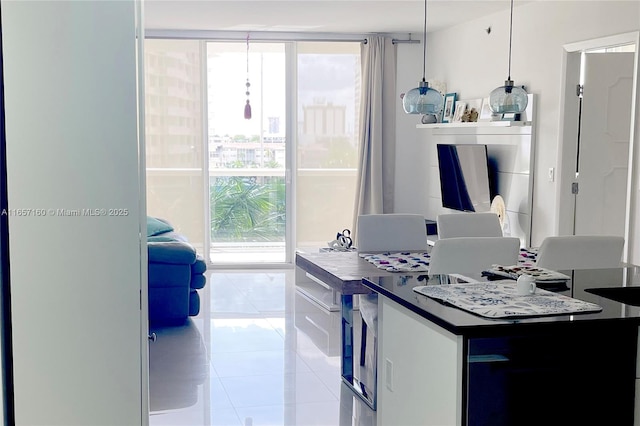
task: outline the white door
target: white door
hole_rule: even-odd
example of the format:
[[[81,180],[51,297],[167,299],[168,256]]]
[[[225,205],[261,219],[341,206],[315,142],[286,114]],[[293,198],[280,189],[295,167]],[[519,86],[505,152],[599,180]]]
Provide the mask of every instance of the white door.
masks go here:
[[[634,53],[586,53],[584,64],[584,90],[578,147],[578,179],[579,190],[576,196],[574,234],[579,235],[612,235],[625,236],[625,218],[627,194],[627,185],[633,78]]]

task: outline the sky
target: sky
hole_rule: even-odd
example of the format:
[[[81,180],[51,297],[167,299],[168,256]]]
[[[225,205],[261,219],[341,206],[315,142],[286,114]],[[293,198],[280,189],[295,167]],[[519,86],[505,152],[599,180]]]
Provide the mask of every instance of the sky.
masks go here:
[[[249,46],[249,98],[252,109],[252,119],[248,120],[244,119],[244,109],[246,101],[247,61],[246,45],[236,43],[231,45],[235,48],[230,50],[229,44],[209,43],[208,48],[209,135],[239,134],[258,135],[260,130],[260,119],[262,114],[264,128],[268,130],[268,117],[280,117],[280,132],[284,133],[286,109],[285,101],[286,85],[284,44],[274,44],[256,43]],[[347,128],[353,130],[356,103],[354,89],[356,70],[359,65],[354,55],[334,55],[300,54],[298,62],[298,91],[299,95],[298,110],[299,119],[302,120],[302,106],[312,104],[316,98],[337,104],[347,104]]]

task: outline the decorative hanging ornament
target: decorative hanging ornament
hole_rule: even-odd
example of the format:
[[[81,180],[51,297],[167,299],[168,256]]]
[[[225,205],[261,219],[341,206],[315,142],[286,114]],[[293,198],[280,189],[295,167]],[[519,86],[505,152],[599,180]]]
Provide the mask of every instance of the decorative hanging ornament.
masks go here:
[[[249,87],[250,89],[249,74],[249,35],[247,35],[246,47],[247,51],[246,61],[247,63],[247,73],[246,86],[246,90],[245,95],[246,93],[247,98],[244,110],[244,119],[251,119],[252,114],[251,111],[251,107],[249,98],[250,92]]]

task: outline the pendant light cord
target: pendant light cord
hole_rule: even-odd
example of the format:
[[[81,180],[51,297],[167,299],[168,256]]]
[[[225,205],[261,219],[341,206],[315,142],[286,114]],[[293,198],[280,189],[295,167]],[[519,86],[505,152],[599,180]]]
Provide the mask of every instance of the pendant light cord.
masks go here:
[[[422,78],[423,76],[423,81],[425,81],[426,71],[426,49],[427,39],[426,41],[427,33],[427,0],[425,0],[424,3],[424,20],[423,41],[423,73]]]
[[[509,40],[509,45],[508,66],[508,80],[511,80],[510,71],[511,73],[511,63],[512,41],[512,37],[513,15],[513,10],[514,0],[511,0],[510,15],[510,19]]]

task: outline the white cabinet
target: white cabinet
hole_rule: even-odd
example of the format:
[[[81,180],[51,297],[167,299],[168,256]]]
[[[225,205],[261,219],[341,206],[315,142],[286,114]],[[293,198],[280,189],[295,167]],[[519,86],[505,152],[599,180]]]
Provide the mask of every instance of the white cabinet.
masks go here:
[[[385,297],[379,297],[378,381],[377,424],[381,426],[392,425],[418,425],[430,426],[462,424],[462,338],[446,331]]]
[[[535,166],[535,128],[534,124],[535,96],[529,95],[530,99],[525,121],[513,121],[417,124],[422,139],[427,144],[426,159],[427,166],[426,217],[435,218],[442,213],[448,213],[452,211],[442,207],[442,201],[436,144],[487,144],[492,196],[501,195],[505,203],[509,235],[520,238],[522,247],[531,247],[531,234],[534,174]]]
[[[640,380],[635,378],[638,326],[636,321],[601,321],[532,320],[528,323],[501,321],[485,322],[456,309],[425,300],[420,301],[403,294],[402,283],[398,280],[397,293],[390,297],[378,294],[379,313],[377,425],[390,425],[507,426],[529,424],[607,424],[626,425],[637,424],[637,405],[634,412],[634,391],[637,399]],[[530,411],[531,401],[537,401],[543,393],[543,404],[535,403],[536,410]],[[387,281],[382,289],[388,293],[390,288]],[[402,293],[399,302],[393,298]]]
[[[319,278],[297,267],[296,268],[296,291],[317,305],[330,312],[336,312],[340,310],[340,294],[337,290],[333,289]]]

